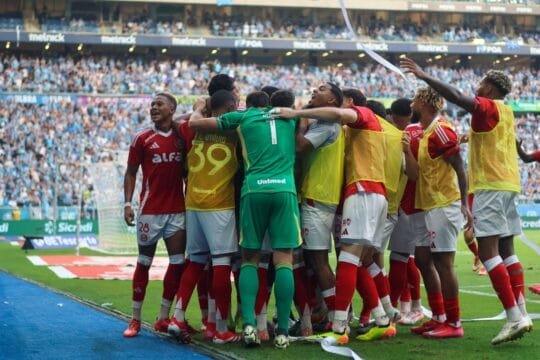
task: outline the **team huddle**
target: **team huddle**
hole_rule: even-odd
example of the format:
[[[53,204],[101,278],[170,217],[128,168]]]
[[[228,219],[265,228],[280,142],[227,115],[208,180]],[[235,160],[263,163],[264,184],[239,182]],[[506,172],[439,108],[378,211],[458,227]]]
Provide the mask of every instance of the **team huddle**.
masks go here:
[[[153,125],[139,132],[132,141],[124,183],[126,223],[137,226],[139,254],[133,278],[133,315],[124,337],[137,336],[141,328],[141,311],[157,241],[163,237],[170,260],[163,282],[161,307],[154,328],[187,343],[196,330],[186,320],[186,309],[197,286],[205,339],[218,344],[241,341],[249,348],[273,337],[276,348],[288,348],[291,336],[314,341],[331,336],[340,346],[349,342],[353,320],[351,304],[356,289],[364,303],[353,337],[363,342],[396,336],[396,324],[413,325],[412,334],[435,339],[464,337],[454,263],[459,231],[464,228],[505,310],[508,322],[492,340],[493,345],[520,338],[534,326],[526,311],[523,269],[513,249],[513,237],[522,233],[516,202],[521,189],[512,109],[502,102],[511,89],[510,79],[500,71],[489,71],[479,85],[475,97],[464,96],[460,91],[424,73],[411,59],[403,59],[400,66],[430,86],[418,88],[413,99],[396,99],[388,112],[380,102],[368,101],[359,89],[342,89],[330,82],[316,85],[306,108],[294,110],[295,98],[292,92],[270,86],[246,95],[245,110],[239,110],[239,95],[232,78],[223,74],[213,76],[208,85],[209,98],[199,98],[192,113],[173,120],[177,105],[175,97],[165,92],[154,96],[150,112]],[[441,115],[445,98],[472,114],[470,135],[461,137]],[[139,166],[144,174],[136,223],[132,200]],[[432,317],[424,323],[420,294],[420,274],[423,280]],[[267,308],[273,287],[276,311],[275,327],[269,328]],[[239,313],[234,318],[231,313],[231,276],[234,276]],[[459,145],[464,141],[469,141],[468,172],[464,167]],[[299,319],[291,328],[289,324],[293,303],[298,313]],[[384,270],[384,249],[390,249],[389,273]],[[336,248],[337,268],[331,268],[328,255]],[[241,334],[235,333],[235,323],[241,322]]]

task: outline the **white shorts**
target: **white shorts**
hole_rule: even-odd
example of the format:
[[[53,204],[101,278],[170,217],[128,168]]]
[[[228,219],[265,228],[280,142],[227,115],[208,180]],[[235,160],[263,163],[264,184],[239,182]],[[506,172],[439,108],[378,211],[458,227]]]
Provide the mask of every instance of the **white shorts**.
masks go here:
[[[518,194],[514,192],[506,191],[478,190],[474,195],[472,207],[472,211],[474,220],[474,232],[476,237],[499,236],[504,237],[513,235],[517,236],[522,234],[521,223],[516,204],[518,198]]]
[[[238,249],[238,242],[236,234],[236,223],[235,212],[232,210],[206,211],[187,211],[187,245],[186,249],[187,255],[194,255],[209,254],[213,256],[235,253]]]
[[[400,209],[398,221],[390,238],[389,248],[391,251],[405,254],[414,255],[416,245],[430,243],[430,235],[426,227],[425,212],[419,212],[408,215]]]
[[[138,215],[137,222],[137,241],[140,246],[148,246],[155,245],[160,238],[167,239],[173,236],[179,231],[185,230],[185,213],[149,215]]]
[[[387,212],[387,200],[382,194],[361,192],[350,196],[345,199],[342,218],[341,242],[345,244],[368,245],[380,248],[382,239],[380,235],[378,238],[376,234],[383,233],[384,229]]]
[[[455,252],[457,248],[457,240],[458,234],[464,223],[464,218],[461,212],[461,203],[458,201],[441,208],[437,208],[426,211],[426,225],[430,235],[429,242],[416,246],[429,246],[432,252]]]
[[[301,224],[303,240],[303,248],[309,250],[331,250],[331,235],[334,221],[335,213],[337,206],[325,204],[320,202],[315,202],[313,207],[304,200],[301,209]]]
[[[377,243],[376,250],[380,252],[384,252],[388,245],[391,235],[395,228],[398,221],[398,214],[388,214],[386,218],[384,223],[384,227],[383,231],[377,234],[377,238],[376,243]]]

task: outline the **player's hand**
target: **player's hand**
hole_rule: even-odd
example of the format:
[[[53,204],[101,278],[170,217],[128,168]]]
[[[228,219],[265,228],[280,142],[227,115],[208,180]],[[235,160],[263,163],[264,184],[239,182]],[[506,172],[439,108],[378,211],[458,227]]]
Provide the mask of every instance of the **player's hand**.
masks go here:
[[[276,107],[271,110],[270,113],[273,117],[278,118],[284,118],[286,119],[295,118],[296,116],[295,110],[294,110],[290,108]]]
[[[473,217],[467,205],[462,205],[461,207],[461,211],[464,217],[466,222],[464,228],[467,232],[467,230],[472,229],[473,225]]]
[[[124,219],[127,225],[130,226],[135,226],[134,219],[135,219],[135,215],[134,210],[132,206],[126,205],[124,208]]]
[[[403,152],[405,153],[409,153],[410,151],[410,140],[411,142],[410,134],[406,132],[404,132],[402,138],[402,142]]]
[[[193,110],[196,111],[198,111],[204,114],[207,106],[207,99],[203,97],[199,97],[201,98],[198,98],[193,106]]]
[[[405,73],[410,73],[414,75],[416,77],[420,79],[427,77],[427,74],[423,71],[421,67],[412,60],[406,57],[400,61],[400,67],[404,69]]]

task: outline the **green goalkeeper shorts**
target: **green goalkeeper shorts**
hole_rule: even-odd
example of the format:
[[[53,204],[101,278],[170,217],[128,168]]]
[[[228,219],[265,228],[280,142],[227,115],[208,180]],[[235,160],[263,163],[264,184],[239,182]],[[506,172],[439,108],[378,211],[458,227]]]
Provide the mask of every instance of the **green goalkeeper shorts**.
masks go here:
[[[299,211],[296,194],[288,192],[281,192],[279,193],[250,193],[243,196],[240,203],[240,246],[247,249],[261,249],[261,245],[266,232],[268,231],[269,238],[272,249],[290,249],[299,247],[302,244],[299,216]]]

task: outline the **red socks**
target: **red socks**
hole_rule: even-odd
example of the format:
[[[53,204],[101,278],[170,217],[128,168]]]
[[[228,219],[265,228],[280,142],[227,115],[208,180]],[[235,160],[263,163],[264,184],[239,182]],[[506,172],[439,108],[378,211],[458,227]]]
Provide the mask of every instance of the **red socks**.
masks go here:
[[[347,312],[353,296],[357,280],[358,257],[355,264],[341,260],[345,252],[340,253],[340,259],[338,262],[336,274],[336,286],[335,309],[336,311]],[[371,278],[367,272],[367,270],[364,271],[371,280]]]
[[[306,311],[310,312],[310,299],[306,288],[308,284],[308,279],[305,267],[303,264],[293,270],[295,290],[294,295],[294,301],[297,306],[299,310],[300,316],[304,315]]]
[[[374,308],[378,306],[379,302],[379,295],[374,281],[367,270],[364,266],[358,266],[357,269],[357,278],[356,287],[364,302],[363,307],[366,311],[370,311]]]
[[[204,269],[198,280],[197,285],[197,289],[199,305],[200,309],[203,314],[208,312],[208,294],[211,282],[210,273],[210,268],[204,268]]]
[[[178,290],[180,281],[185,264],[169,264],[163,280],[163,292],[162,297],[167,300],[172,301],[174,297]]]
[[[437,292],[435,293],[428,293],[428,302],[432,312],[433,316],[433,317],[438,316],[445,314],[444,300],[443,299],[442,292]]]
[[[516,306],[516,301],[512,289],[508,272],[504,265],[500,256],[497,256],[492,258],[485,261],[484,265],[488,273],[491,280],[493,286],[497,294],[505,309],[509,309]]]
[[[476,241],[474,239],[470,242],[466,243],[470,251],[477,257],[478,255],[478,247]]]
[[[456,296],[456,298],[444,299],[444,309],[446,313],[447,318],[447,322],[451,324],[451,325],[455,325],[459,326],[460,322],[460,315],[459,300]]]
[[[228,318],[230,305],[231,292],[232,290],[230,277],[231,269],[231,265],[217,265],[213,267],[213,271],[212,286],[215,297],[216,305],[216,311],[220,314],[219,318],[224,320]]]
[[[137,262],[135,270],[133,277],[132,288],[132,300],[135,301],[141,302],[144,300],[147,286],[149,279],[149,272],[150,266],[143,265]]]
[[[394,307],[397,307],[400,296],[404,288],[407,287],[407,263],[401,261],[390,259],[390,265],[389,274],[390,294],[391,302]]]
[[[407,264],[407,278],[408,286],[407,286],[410,290],[410,296],[412,300],[420,300],[421,296],[420,277],[420,273],[415,263],[414,257],[410,257]]]
[[[181,303],[181,308],[184,312],[186,310],[194,289],[203,271],[205,264],[198,263],[194,262],[189,262],[184,271],[181,278],[180,285],[177,295],[177,303]]]
[[[508,272],[510,282],[517,305],[525,302],[525,292],[524,273],[523,268],[516,255],[513,255],[503,260]]]

